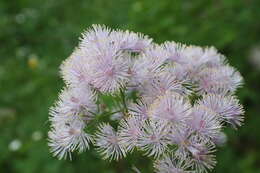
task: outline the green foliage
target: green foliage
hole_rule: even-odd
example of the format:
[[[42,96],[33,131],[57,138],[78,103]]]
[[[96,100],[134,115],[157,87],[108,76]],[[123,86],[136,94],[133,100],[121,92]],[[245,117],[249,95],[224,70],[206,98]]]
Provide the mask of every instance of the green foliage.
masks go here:
[[[76,45],[81,32],[93,23],[105,24],[111,27],[131,30],[145,33],[154,38],[156,42],[160,43],[166,40],[173,40],[188,44],[193,44],[202,46],[213,45],[228,57],[230,63],[240,71],[245,79],[245,87],[239,90],[238,94],[246,110],[245,125],[237,131],[228,130],[228,143],[218,151],[217,156],[218,163],[215,172],[236,173],[255,173],[260,172],[260,132],[259,104],[260,100],[260,69],[250,62],[250,52],[253,47],[260,46],[260,0],[220,0],[216,1],[200,0],[195,1],[175,0],[84,0],[80,1],[64,0],[1,0],[0,5],[0,38],[1,42],[0,55],[0,172],[48,173],[63,172],[116,173],[126,173],[131,172],[132,163],[144,173],[152,172],[151,166],[148,158],[140,156],[140,153],[134,153],[133,156],[128,156],[128,161],[112,162],[102,161],[93,149],[79,155],[75,154],[72,161],[59,161],[51,156],[48,150],[46,137],[49,128],[48,119],[48,109],[57,98],[57,94],[64,84],[59,76],[59,66],[64,59],[70,55]],[[21,147],[16,150],[11,144],[18,139],[21,143]],[[258,52],[258,59],[260,62],[260,56]]]

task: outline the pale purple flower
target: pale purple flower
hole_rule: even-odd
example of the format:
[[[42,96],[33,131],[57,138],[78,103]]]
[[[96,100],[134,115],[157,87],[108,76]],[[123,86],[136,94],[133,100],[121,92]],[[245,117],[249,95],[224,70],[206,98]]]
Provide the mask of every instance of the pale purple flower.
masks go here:
[[[142,130],[142,132],[138,141],[138,147],[145,152],[145,155],[152,156],[156,158],[163,154],[167,149],[168,148],[167,146],[169,143],[169,141],[167,137],[169,130],[162,121],[147,120],[144,124]]]
[[[187,99],[180,95],[176,93],[166,93],[165,95],[160,97],[156,100],[155,100],[150,109],[149,114],[150,117],[168,122],[172,125],[177,128],[181,128],[185,126],[186,125],[186,121],[190,118],[190,114],[191,106],[187,100]]]
[[[113,43],[110,36],[111,30],[111,29],[103,25],[92,25],[92,27],[83,33],[82,36],[81,41],[78,47],[86,52],[89,52],[89,56],[93,56],[94,57],[99,55],[103,55],[106,53],[108,53],[113,54],[119,50],[119,46],[118,45]]]
[[[102,155],[103,159],[116,160],[118,160],[125,156],[126,154],[124,147],[119,144],[118,134],[114,131],[113,126],[112,128],[109,124],[101,123],[98,128],[98,131],[95,135],[95,146],[97,147],[97,151]]]
[[[232,93],[236,91],[236,89],[242,85],[242,78],[239,72],[236,71],[233,67],[226,65],[227,66],[223,66],[214,68],[206,68],[201,71],[198,76],[198,88],[201,93],[215,93],[219,94],[223,93],[230,92]]]
[[[135,147],[137,146],[138,142],[138,140],[142,132],[141,130],[143,123],[143,119],[142,121],[140,117],[132,116],[131,116],[127,118],[120,121],[118,133],[119,142],[126,150],[127,151],[132,152]]]
[[[189,171],[190,164],[189,162],[185,163],[184,161],[179,161],[176,157],[172,156],[165,156],[164,158],[156,160],[155,164],[154,162],[154,167],[156,171],[156,173],[191,173],[194,171]]]
[[[218,53],[215,48],[212,47],[208,48],[203,48],[196,46],[187,46],[179,44],[172,42],[166,42],[164,46],[167,51],[168,51],[169,56],[170,57],[166,60],[171,63],[174,62],[172,65],[172,71],[174,71],[178,79],[187,80],[191,80],[189,81],[196,82],[198,79],[198,75],[204,68],[209,67],[218,67],[223,66],[225,61],[225,57],[219,54]]]
[[[96,62],[93,66],[93,72],[92,81],[91,83],[94,87],[102,92],[109,93],[114,93],[114,92],[119,90],[119,88],[125,86],[125,85],[128,80],[129,75],[128,74],[128,70],[129,68],[125,60],[124,61],[122,56],[121,58],[119,54],[119,57],[107,58],[102,58]]]
[[[191,131],[196,133],[203,138],[206,138],[206,140],[210,139],[215,138],[219,135],[221,128],[221,126],[220,121],[218,116],[215,112],[208,108],[202,105],[197,105],[193,107],[192,110],[191,115],[190,113],[191,118],[187,123],[190,127]]]
[[[66,84],[54,106],[50,110],[50,121],[49,144],[51,152],[60,159],[70,157],[73,150],[81,152],[89,148],[89,144],[92,140],[98,151],[104,159],[118,160],[126,156],[127,152],[131,153],[135,149],[150,157],[155,159],[154,167],[157,173],[202,173],[210,171],[215,166],[216,162],[214,153],[216,146],[222,146],[226,141],[226,135],[222,132],[222,128],[226,121],[236,128],[242,124],[244,111],[234,93],[242,85],[242,78],[239,72],[228,64],[226,58],[213,47],[189,46],[174,42],[166,42],[160,45],[156,44],[147,36],[129,31],[113,30],[103,25],[92,25],[82,36],[79,44],[72,54],[61,64],[61,74]],[[89,126],[98,128],[97,132],[93,136],[85,132]],[[115,121],[112,126],[107,122]],[[106,105],[108,99],[112,104]],[[101,120],[107,121],[98,125]]]
[[[87,121],[87,119],[91,119],[92,113],[96,111],[96,107],[95,101],[96,99],[94,94],[90,87],[84,87],[80,86],[79,88],[65,88],[61,93],[59,96],[59,101],[57,101],[55,106],[51,108],[50,113],[51,111],[51,114],[54,119],[54,121],[57,116],[68,116],[79,115],[85,117]]]
[[[166,61],[173,64],[186,64],[187,62],[187,60],[185,56],[185,51],[186,45],[183,45],[179,43],[171,42],[166,42],[161,46],[163,46],[167,53],[167,57]]]
[[[151,102],[155,99],[161,96],[163,96],[168,92],[179,93],[177,94],[183,95],[188,94],[188,90],[182,86],[182,83],[178,81],[175,77],[175,76],[170,73],[164,72],[162,72],[157,75],[152,77],[149,81],[147,81],[146,85],[141,89],[140,93],[143,97],[143,98],[149,102]]]
[[[91,80],[91,75],[92,77],[91,71],[89,60],[88,58],[84,56],[84,54],[80,49],[76,49],[69,58],[65,60],[62,64],[60,68],[61,70],[61,74],[64,80],[68,86],[76,87],[80,85],[87,85]]]
[[[189,159],[191,160],[192,168],[195,168],[196,172],[203,173],[208,171],[209,170],[213,169],[216,164],[216,162],[215,155],[213,154],[215,151],[215,147],[212,143],[208,142],[206,143],[195,137],[191,139],[189,144],[186,147],[187,151],[190,153],[190,157]]]
[[[149,37],[139,33],[138,34],[133,32],[127,31],[123,31],[117,30],[111,32],[111,36],[113,40],[116,44],[119,44],[120,50],[134,52],[142,52],[149,47],[152,41],[152,39],[148,38]]]
[[[144,58],[146,59],[146,67],[148,72],[155,72],[162,67],[162,66],[167,58],[167,53],[163,48],[163,47],[156,44],[155,44],[149,48],[149,49],[144,52],[143,57]]]
[[[128,72],[130,76],[130,87],[138,90],[139,89],[139,85],[145,81],[149,78],[150,78],[147,68],[147,59],[142,56],[140,58],[138,55],[137,59],[133,60],[129,66],[132,66],[130,67]]]
[[[225,56],[224,56],[219,53],[218,52],[216,48],[212,47],[207,47],[203,49],[205,50],[204,51],[203,58],[204,56],[206,60],[207,58],[206,66],[209,67],[219,67],[224,65],[226,60]]]
[[[167,57],[166,51],[160,46],[158,45],[152,45],[152,46],[139,56],[137,60],[134,63],[131,69],[132,71],[132,80],[131,82],[136,85],[139,85],[146,86],[147,81],[149,81],[156,73],[160,73]]]
[[[113,93],[119,89],[120,87],[124,86],[129,77],[128,73],[129,67],[126,60],[130,54],[121,51],[120,44],[114,40],[113,34],[111,34],[111,30],[103,26],[97,25],[93,25],[93,28],[85,32],[81,41],[79,48],[84,54],[86,59],[88,59],[87,63],[89,64],[90,68],[89,70],[91,75],[91,83],[94,87],[102,92],[109,92]]]
[[[51,148],[51,152],[60,159],[66,159],[68,156],[71,160],[71,152],[78,150],[80,153],[84,151],[89,148],[89,144],[92,140],[91,136],[84,131],[85,125],[83,121],[78,118],[74,116],[75,117],[71,117],[71,120],[63,124],[58,124],[54,125],[48,135],[49,137],[49,145]]]
[[[187,151],[187,145],[191,144],[190,143],[190,138],[192,135],[190,130],[186,129],[185,130],[181,129],[182,130],[176,129],[173,133],[169,133],[168,135],[168,139],[172,142],[171,143],[177,146],[175,150],[174,154],[179,160],[183,161],[187,160],[189,153]]]
[[[217,113],[220,118],[224,121],[230,123],[235,129],[237,126],[241,126],[241,122],[242,123],[244,118],[243,117],[244,111],[242,105],[239,104],[239,100],[234,96],[229,95],[225,96],[226,95],[211,94],[207,94],[206,96],[205,94],[201,100],[199,100],[198,104],[203,105],[215,112]]]
[[[88,49],[93,49],[97,51],[101,51],[101,52],[107,49],[107,47],[113,47],[115,51],[119,52],[120,51],[141,52],[148,48],[150,45],[152,41],[152,39],[148,38],[148,36],[143,35],[143,34],[131,32],[130,31],[112,30],[103,25],[92,25],[92,28],[86,31],[82,36],[80,47],[82,47]],[[91,46],[91,43],[93,47],[89,47]]]
[[[169,135],[169,139],[175,144],[177,145],[177,147],[174,154],[177,159],[184,162],[189,162],[189,165],[193,168],[192,170],[196,169],[195,170],[195,172],[207,172],[207,170],[209,170],[213,168],[216,163],[215,157],[213,153],[215,152],[215,145],[209,140],[205,140],[199,136],[195,134],[190,131],[185,131],[181,130],[173,133]]]
[[[208,169],[212,169],[216,163],[215,157],[213,153],[214,151],[215,153],[215,147],[213,143],[209,141],[204,140],[198,136],[196,135],[192,135],[192,133],[188,132],[188,133],[181,131],[176,134],[174,134],[169,138],[178,146],[177,149],[174,154],[176,158],[181,161],[190,161],[189,165],[198,172],[207,172]]]
[[[183,83],[191,83],[191,79],[189,79],[188,74],[189,74],[187,70],[182,66],[184,65],[177,64],[171,65],[173,64],[168,64],[167,67],[166,65],[164,70],[169,73],[173,76],[179,81]]]
[[[184,60],[183,67],[187,73],[187,77],[191,80],[194,81],[196,78],[198,74],[208,61],[209,60],[208,57],[204,56],[204,52],[202,48],[197,46],[188,46],[186,47],[185,48],[184,55],[183,62]]]

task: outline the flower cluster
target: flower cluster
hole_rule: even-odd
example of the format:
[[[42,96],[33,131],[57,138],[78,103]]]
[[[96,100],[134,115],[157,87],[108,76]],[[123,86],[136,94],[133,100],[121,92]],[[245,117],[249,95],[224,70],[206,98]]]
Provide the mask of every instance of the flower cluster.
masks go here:
[[[71,153],[75,151],[81,152],[87,150],[93,144],[104,159],[117,160],[138,149],[143,154],[153,159],[155,171],[159,173],[171,173],[206,172],[214,168],[216,162],[214,153],[217,146],[221,146],[226,141],[226,137],[222,130],[226,126],[231,125],[234,129],[242,124],[244,111],[234,93],[242,85],[242,78],[239,72],[227,63],[225,57],[212,47],[189,46],[173,42],[166,42],[160,45],[155,43],[147,36],[137,33],[127,31],[113,30],[101,25],[94,25],[82,35],[79,45],[71,55],[61,66],[61,73],[66,85],[60,94],[59,99],[50,110],[51,129],[49,133],[49,145],[53,154],[59,158],[71,158]],[[108,96],[111,102],[117,101],[113,109],[108,109],[102,100],[103,96]],[[95,126],[99,127],[93,130]],[[93,133],[89,132],[97,130]]]

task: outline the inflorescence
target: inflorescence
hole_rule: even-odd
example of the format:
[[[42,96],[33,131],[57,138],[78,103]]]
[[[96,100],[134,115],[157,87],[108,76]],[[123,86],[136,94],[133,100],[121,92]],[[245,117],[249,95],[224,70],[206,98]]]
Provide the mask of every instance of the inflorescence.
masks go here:
[[[82,34],[79,45],[67,60],[61,64],[61,74],[66,84],[54,106],[50,110],[51,129],[49,133],[49,144],[52,153],[60,159],[71,158],[71,153],[75,151],[82,152],[89,149],[90,144],[93,144],[102,157],[109,160],[117,160],[136,150],[153,159],[155,171],[159,173],[177,173],[206,172],[214,168],[216,161],[214,153],[217,146],[221,146],[227,140],[222,128],[229,125],[235,129],[242,124],[244,111],[234,92],[242,85],[242,78],[239,72],[227,63],[226,57],[222,55],[213,47],[207,47],[189,46],[174,42],[166,42],[160,45],[155,43],[148,36],[128,31],[114,30],[101,25],[94,25]],[[109,97],[113,107],[107,105],[103,97]]]

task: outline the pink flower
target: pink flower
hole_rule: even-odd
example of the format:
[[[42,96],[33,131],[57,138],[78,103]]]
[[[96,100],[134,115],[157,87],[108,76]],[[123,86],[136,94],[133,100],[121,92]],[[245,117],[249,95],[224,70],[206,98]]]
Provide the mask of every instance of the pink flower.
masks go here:
[[[120,49],[124,51],[137,52],[142,52],[150,46],[152,39],[150,39],[146,36],[142,34],[128,31],[122,31],[118,30],[116,31],[112,31],[111,36],[115,43],[119,44]]]
[[[189,167],[190,163],[189,162],[185,163],[184,161],[180,161],[173,156],[166,156],[161,159],[156,160],[155,164],[154,162],[154,167],[156,171],[156,173],[191,173],[193,172],[188,170],[190,166]]]
[[[158,98],[159,97],[163,96],[168,92],[177,93],[181,95],[189,94],[187,89],[183,87],[182,83],[177,80],[171,73],[163,72],[157,75],[153,76],[143,87],[140,92],[144,99],[151,103],[153,100]]]
[[[118,136],[117,134],[112,127],[108,124],[103,123],[99,125],[98,130],[98,131],[95,136],[95,146],[97,147],[97,151],[102,155],[103,159],[107,159],[114,160],[112,159],[118,160],[126,155],[125,149],[119,144]]]
[[[120,90],[119,89],[119,88],[125,86],[129,76],[128,73],[128,66],[124,60],[119,56],[120,57],[104,58],[97,60],[97,61],[93,66],[93,73],[92,80],[91,84],[97,89],[102,92],[109,93],[113,93]]]
[[[184,97],[179,95],[180,94],[172,93],[166,93],[165,95],[158,98],[152,105],[150,109],[149,116],[154,118],[157,119],[165,121],[166,123],[170,123],[172,125],[176,128],[181,128],[185,126],[186,125],[186,121],[190,118],[189,115],[190,114],[191,106],[188,101]]]
[[[221,117],[222,121],[224,121],[230,123],[235,129],[237,126],[241,126],[241,122],[242,123],[244,118],[243,117],[244,111],[242,105],[239,104],[239,100],[234,96],[227,95],[227,96],[215,94],[206,94],[208,95],[203,95],[203,97],[198,103],[198,104],[203,105],[215,112],[216,112],[220,119]]]
[[[140,117],[130,116],[132,117],[129,117],[120,121],[118,134],[119,136],[119,143],[128,151],[132,152],[135,147],[137,146],[138,142],[138,140],[142,132],[141,130],[143,123],[143,119],[142,121]]]
[[[95,101],[96,99],[94,94],[92,90],[87,86],[88,87],[70,88],[65,88],[61,93],[59,96],[59,100],[56,104],[56,106],[51,109],[52,116],[53,115],[57,113],[58,114],[73,115],[77,115],[81,113],[86,113],[90,115],[91,114],[86,112],[95,112],[96,110],[96,106]]]
[[[192,108],[191,117],[191,118],[188,122],[188,124],[193,132],[197,133],[198,135],[207,140],[215,138],[219,135],[221,129],[221,125],[219,119],[219,118],[215,112],[208,108],[204,106],[201,105],[197,106],[197,105]]]
[[[218,94],[230,92],[233,93],[237,90],[236,89],[242,85],[242,78],[239,72],[238,72],[232,67],[225,65],[227,66],[223,66],[215,68],[206,68],[199,73],[198,78],[198,88],[201,93],[214,93]]]
[[[92,140],[91,136],[88,134],[84,132],[85,124],[83,121],[76,117],[71,117],[70,121],[67,120],[67,122],[63,124],[53,124],[53,126],[51,130],[48,134],[49,138],[49,145],[54,156],[56,156],[60,159],[67,158],[68,156],[71,160],[71,152],[78,150],[80,153],[84,151],[89,148],[89,144]]]
[[[167,145],[169,144],[169,141],[167,137],[168,132],[168,128],[164,126],[164,123],[160,121],[148,120],[144,123],[143,128],[138,141],[138,147],[145,152],[145,155],[152,156],[156,158],[158,158],[161,154],[162,156],[167,149]]]

